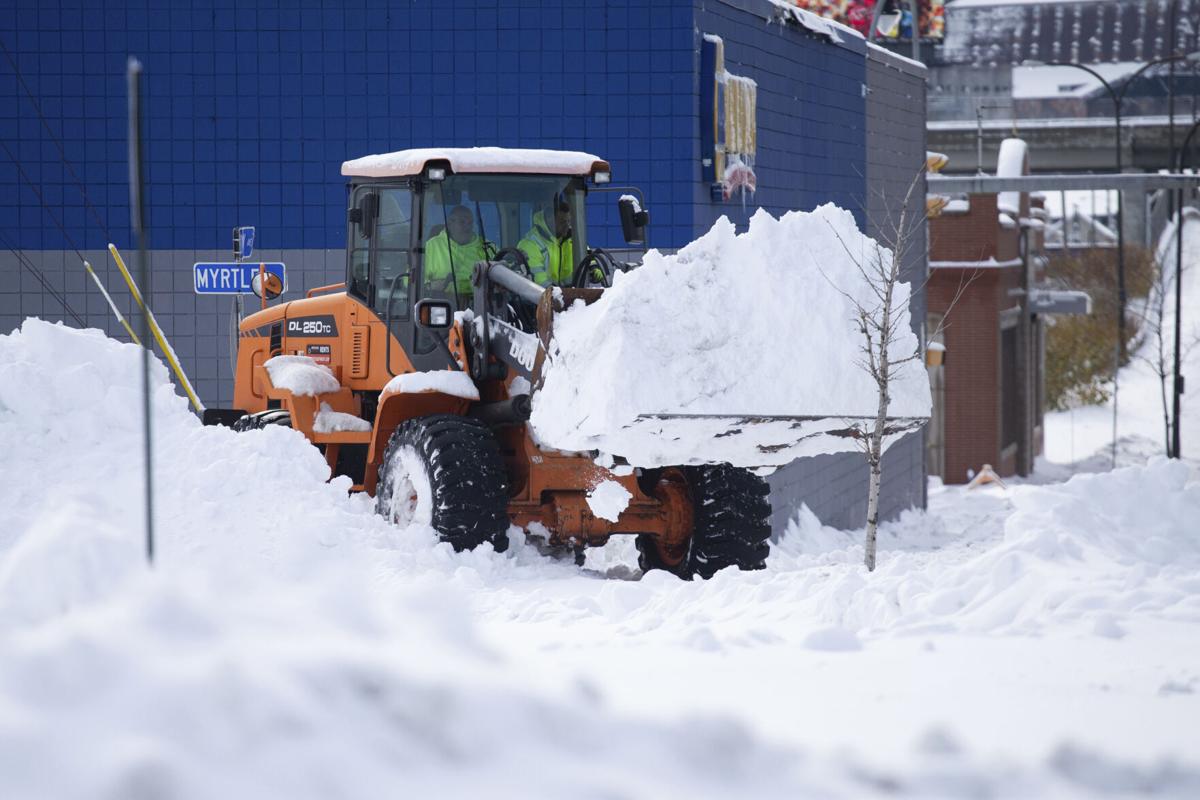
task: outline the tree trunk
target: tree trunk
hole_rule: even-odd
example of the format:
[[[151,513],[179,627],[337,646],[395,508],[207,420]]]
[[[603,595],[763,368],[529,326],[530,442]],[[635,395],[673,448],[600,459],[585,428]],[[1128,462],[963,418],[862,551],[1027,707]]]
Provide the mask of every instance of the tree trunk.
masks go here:
[[[869,571],[874,571],[876,564],[876,537],[878,518],[878,506],[881,477],[880,461],[877,455],[873,455],[870,464],[868,502],[865,550],[865,565]]]

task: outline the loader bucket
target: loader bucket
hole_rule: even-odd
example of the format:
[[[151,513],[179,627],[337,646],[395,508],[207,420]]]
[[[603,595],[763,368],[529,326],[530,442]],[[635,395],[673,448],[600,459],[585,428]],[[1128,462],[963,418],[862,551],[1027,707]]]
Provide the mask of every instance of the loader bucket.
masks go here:
[[[686,414],[643,414],[628,424],[617,435],[595,443],[597,448],[642,466],[690,465],[709,463],[727,463],[744,468],[769,470],[783,466],[798,458],[834,452],[862,450],[865,443],[864,432],[873,428],[874,420],[841,417],[813,416]],[[927,423],[927,418],[888,418],[885,429],[884,447]],[[609,449],[615,444],[624,446],[630,452]]]

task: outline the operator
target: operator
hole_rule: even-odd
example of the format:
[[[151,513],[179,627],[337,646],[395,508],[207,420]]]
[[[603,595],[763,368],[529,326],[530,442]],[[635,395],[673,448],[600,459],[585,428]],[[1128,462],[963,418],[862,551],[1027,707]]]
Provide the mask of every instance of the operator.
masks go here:
[[[494,246],[475,233],[474,215],[466,206],[458,205],[449,212],[445,229],[429,239],[425,245],[424,268],[424,281],[426,286],[441,291],[448,291],[452,285],[458,295],[470,297],[472,293],[471,273],[476,262],[492,258],[496,252]]]
[[[571,282],[574,263],[569,205],[561,193],[556,193],[553,202],[546,203],[541,210],[534,213],[531,228],[517,245],[526,256],[533,280],[542,286],[565,285]],[[553,231],[548,221],[552,217]]]

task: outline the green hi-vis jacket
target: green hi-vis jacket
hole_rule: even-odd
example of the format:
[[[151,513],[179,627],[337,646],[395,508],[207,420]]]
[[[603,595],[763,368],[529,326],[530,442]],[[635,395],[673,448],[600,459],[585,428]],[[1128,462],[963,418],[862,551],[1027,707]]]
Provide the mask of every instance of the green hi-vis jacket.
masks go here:
[[[424,284],[435,288],[448,287],[454,282],[457,293],[461,295],[470,295],[473,291],[471,279],[472,271],[476,262],[490,259],[495,253],[494,247],[477,235],[466,244],[460,244],[449,238],[448,233],[444,230],[426,242],[424,260]]]
[[[543,286],[568,284],[571,280],[573,269],[573,247],[570,236],[561,240],[554,236],[546,222],[542,211],[534,214],[532,227],[523,239],[518,243],[518,247],[527,257],[534,281]]]

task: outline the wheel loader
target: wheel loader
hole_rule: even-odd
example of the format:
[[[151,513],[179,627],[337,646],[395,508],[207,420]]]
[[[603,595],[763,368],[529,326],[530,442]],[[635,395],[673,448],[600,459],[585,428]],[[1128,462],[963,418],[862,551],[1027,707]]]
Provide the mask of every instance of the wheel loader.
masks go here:
[[[333,475],[348,475],[355,489],[373,495],[377,512],[398,525],[425,523],[459,551],[489,542],[502,550],[513,525],[582,563],[583,548],[605,544],[612,535],[635,535],[641,567],[706,578],[723,568],[762,569],[769,550],[768,484],[747,470],[719,463],[638,470],[621,463],[601,467],[595,453],[558,451],[539,446],[527,422],[545,367],[555,314],[576,302],[595,303],[617,271],[632,268],[587,241],[587,199],[598,192],[614,192],[609,164],[587,153],[471,148],[411,150],[348,161],[341,166],[348,186],[345,282],[309,290],[305,298],[270,306],[240,321],[233,410],[212,412],[206,421],[232,422],[237,430],[289,424],[322,450]],[[603,481],[616,481],[632,496],[615,523],[592,513],[587,494]],[[648,214],[637,200],[625,194],[616,203],[628,243],[644,243]],[[448,246],[446,225],[456,218],[463,229],[464,208],[471,216],[470,246]],[[284,365],[323,372],[325,384],[285,377]],[[449,250],[449,276],[444,257],[435,277],[428,246]],[[558,258],[558,284],[543,285],[547,260]],[[540,225],[542,238],[528,234]]]

